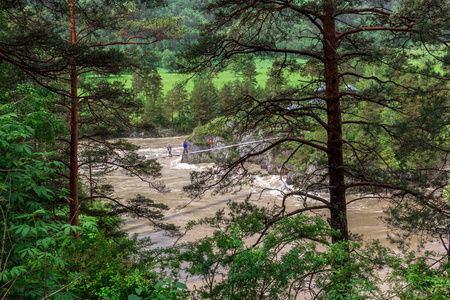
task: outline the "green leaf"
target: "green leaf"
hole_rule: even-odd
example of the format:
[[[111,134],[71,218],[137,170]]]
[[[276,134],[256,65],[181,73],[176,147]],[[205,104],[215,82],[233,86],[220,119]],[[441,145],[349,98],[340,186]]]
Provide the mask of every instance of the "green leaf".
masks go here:
[[[65,235],[69,235],[71,231],[71,229],[70,225],[69,225],[65,227],[64,232]]]
[[[67,238],[65,238],[62,243],[61,246],[61,248],[65,248],[67,244],[69,244],[71,241],[71,239]]]
[[[187,286],[183,283],[179,282],[175,282],[174,285],[174,287],[181,289],[187,289]]]
[[[23,266],[16,266],[12,268],[10,272],[11,276],[14,277],[19,276],[19,275],[27,272],[26,268]]]

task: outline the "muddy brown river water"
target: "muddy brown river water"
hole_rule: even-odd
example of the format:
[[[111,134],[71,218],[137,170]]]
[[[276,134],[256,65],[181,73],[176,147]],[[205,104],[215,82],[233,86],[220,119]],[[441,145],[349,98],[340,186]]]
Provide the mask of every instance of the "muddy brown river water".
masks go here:
[[[218,195],[212,196],[209,192],[200,200],[195,200],[186,205],[190,200],[182,191],[182,187],[189,184],[190,172],[211,166],[210,164],[202,164],[192,165],[181,163],[181,155],[157,159],[163,167],[161,180],[172,190],[166,194],[161,194],[149,189],[148,185],[135,178],[126,177],[123,173],[118,172],[109,178],[115,189],[115,195],[124,198],[133,196],[139,193],[159,202],[164,203],[170,207],[169,211],[165,213],[165,220],[183,228],[189,220],[195,220],[212,215],[219,209],[225,207],[229,200],[243,201],[248,193],[258,191],[265,187],[276,187],[282,184],[278,175],[269,175],[260,177],[257,181],[262,188],[251,187],[237,194]],[[349,227],[352,233],[363,235],[364,239],[379,239],[383,245],[393,247],[386,238],[388,229],[380,219],[383,213],[383,203],[373,199],[367,199],[355,202],[348,206]],[[173,154],[181,154],[183,150],[182,145],[186,137],[159,138],[129,139],[129,141],[141,147],[140,153],[148,158],[167,155],[167,144],[171,142]],[[128,219],[123,229],[130,234],[137,233],[142,237],[150,236],[158,248],[169,246],[176,240],[160,231],[156,231],[146,219]],[[282,195],[271,192],[264,194],[258,201],[259,205],[270,205],[280,200]],[[198,231],[188,233],[182,240],[186,241],[192,241],[211,232],[210,228],[203,228]],[[427,248],[439,251],[443,250],[440,243],[432,244]],[[288,205],[293,209],[301,204],[292,200]]]

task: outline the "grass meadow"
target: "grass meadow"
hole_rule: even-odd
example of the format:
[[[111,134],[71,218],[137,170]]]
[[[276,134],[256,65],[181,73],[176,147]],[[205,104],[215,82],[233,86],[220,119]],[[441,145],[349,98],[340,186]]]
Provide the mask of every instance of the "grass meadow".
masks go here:
[[[191,75],[187,75],[170,72],[166,69],[162,68],[158,68],[158,71],[162,78],[163,86],[163,91],[164,95],[171,89],[175,83],[185,80],[188,80],[186,87],[187,91],[190,92],[192,91],[194,83]],[[257,74],[256,78],[259,86],[264,87],[268,77],[267,73],[270,68],[272,64],[272,60],[256,60],[256,68]],[[226,70],[216,75],[213,81],[217,88],[220,89],[225,83],[234,81],[242,78],[242,74],[234,74],[234,72],[230,70]],[[132,74],[124,74],[117,76],[111,76],[110,79],[112,81],[117,80],[124,81],[127,87],[131,87],[132,79]],[[299,74],[295,74],[288,77],[291,84],[295,84],[295,80],[296,81],[302,78]]]
[[[166,69],[162,68],[158,68],[158,71],[162,78],[163,88],[163,94],[166,95],[169,90],[171,90],[174,84],[183,80],[187,80],[186,90],[191,93],[194,84],[192,75],[186,75],[170,72]],[[259,86],[264,88],[268,77],[267,75],[268,71],[272,65],[273,60],[269,59],[259,59],[255,61],[257,74],[256,78]],[[226,70],[216,75],[213,81],[217,89],[221,89],[224,84],[228,82],[232,82],[238,79],[242,79],[242,73],[235,74],[232,70]],[[125,82],[126,87],[131,87],[132,79],[132,74],[124,74],[117,76],[110,76],[111,81],[117,80]],[[306,78],[297,73],[297,74],[288,74],[289,84],[294,85],[300,80],[305,80]],[[433,66],[437,73],[443,74],[444,71],[441,64],[437,64]],[[423,60],[417,60],[416,64],[424,64]],[[419,49],[414,52],[423,52],[423,49]],[[440,56],[443,52],[439,51],[436,55]],[[306,63],[306,60],[302,61]]]

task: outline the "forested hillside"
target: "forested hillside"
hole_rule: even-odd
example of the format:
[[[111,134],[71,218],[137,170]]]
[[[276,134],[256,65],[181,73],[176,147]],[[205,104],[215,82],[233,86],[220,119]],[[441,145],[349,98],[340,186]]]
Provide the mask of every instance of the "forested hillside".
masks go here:
[[[235,56],[224,62],[218,73],[208,73],[213,89],[209,88],[207,92],[193,92],[193,89],[203,89],[202,85],[194,85],[195,80],[188,80],[191,76],[174,76],[178,71],[177,54],[187,45],[194,43],[198,40],[201,28],[215,17],[206,10],[200,9],[205,2],[193,0],[194,1],[167,1],[166,5],[157,9],[141,11],[138,19],[147,18],[164,18],[168,16],[178,19],[182,28],[182,33],[175,39],[166,40],[157,42],[149,48],[145,46],[132,46],[140,53],[147,53],[150,63],[145,67],[152,69],[143,74],[136,73],[120,78],[128,83],[132,82],[146,109],[134,119],[134,124],[143,129],[139,132],[145,135],[158,135],[162,129],[169,128],[178,132],[189,132],[198,125],[205,124],[216,117],[226,115],[224,109],[231,106],[247,92],[251,83],[256,93],[273,94],[273,84],[296,87],[317,68],[314,64],[307,64],[301,72],[293,68],[283,71],[282,79],[278,80],[273,78],[280,75],[272,65],[280,54],[268,53],[264,51],[256,51],[251,55],[241,55]],[[278,47],[284,49],[299,49],[310,46],[311,41],[306,39],[293,39],[287,38],[279,41]],[[297,33],[309,31],[308,25],[294,22],[288,32]],[[398,0],[382,4],[387,8],[398,6]],[[207,112],[195,111],[201,107],[211,107],[211,111]],[[374,43],[380,43],[376,40],[382,38],[382,33],[373,35]],[[306,62],[305,57],[296,57],[300,64]],[[351,21],[352,17],[343,16],[343,22]],[[209,67],[202,70],[207,73],[211,71]],[[207,117],[198,117],[206,113]],[[355,79],[348,82],[355,83]],[[230,99],[227,101],[224,95]],[[148,91],[143,93],[143,89]]]

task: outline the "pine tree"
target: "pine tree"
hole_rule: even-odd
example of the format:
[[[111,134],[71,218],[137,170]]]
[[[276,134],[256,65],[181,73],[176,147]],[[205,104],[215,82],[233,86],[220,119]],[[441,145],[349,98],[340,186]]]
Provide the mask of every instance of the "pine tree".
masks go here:
[[[205,124],[217,116],[217,91],[210,77],[204,75],[197,77],[194,83],[194,87],[191,96],[192,116],[195,124]]]
[[[243,79],[245,84],[252,85],[256,85],[257,83],[256,77],[258,74],[256,70],[256,66],[254,62],[255,61],[248,61],[245,65],[243,72]]]
[[[167,94],[166,98],[167,104],[170,108],[172,117],[172,129],[174,126],[174,112],[177,111],[178,113],[178,125],[181,126],[184,120],[186,122],[186,112],[187,108],[186,106],[186,102],[188,98],[188,94],[185,86],[185,82],[177,82],[173,87]]]
[[[79,155],[79,142],[81,138],[96,139],[90,134],[99,134],[103,130],[89,131],[80,135],[80,129],[87,128],[89,123],[104,129],[108,127],[103,122],[111,122],[116,126],[127,121],[125,114],[129,108],[138,107],[139,103],[132,98],[132,93],[126,91],[120,83],[112,83],[105,78],[110,74],[117,74],[133,66],[138,66],[139,62],[133,58],[134,52],[122,47],[128,45],[149,45],[165,39],[176,37],[179,32],[177,22],[168,18],[135,20],[131,17],[145,7],[150,8],[160,5],[163,1],[89,1],[71,0],[67,1],[47,0],[35,1],[1,1],[0,9],[4,14],[8,26],[2,28],[3,33],[2,38],[3,45],[0,50],[0,59],[14,65],[42,85],[61,96],[60,108],[59,112],[65,115],[69,127],[68,152],[69,157],[68,170],[70,196],[67,200],[70,208],[69,223],[77,226],[80,202],[79,189],[79,167],[83,164]],[[88,74],[103,76],[103,80],[91,80]],[[141,175],[156,175],[152,166],[147,173],[141,171]]]
[[[250,286],[243,286],[249,264],[240,269],[240,261],[251,262],[258,267],[260,260],[252,260],[252,254],[263,253],[258,258],[264,257],[278,231],[276,226],[308,212],[327,213],[329,225],[333,231],[330,245],[309,237],[310,231],[296,231],[298,235],[276,250],[278,255],[299,245],[310,245],[315,242],[332,251],[338,249],[325,268],[313,269],[311,278],[302,277],[289,286],[289,292],[310,290],[314,298],[335,299],[366,298],[355,279],[361,274],[355,268],[362,263],[352,260],[351,233],[348,226],[348,204],[368,197],[388,200],[393,205],[389,220],[395,228],[406,229],[409,233],[422,231],[449,248],[448,201],[443,190],[448,184],[447,160],[450,149],[448,141],[448,74],[442,71],[449,62],[448,47],[449,1],[380,0],[358,1],[313,0],[309,1],[213,0],[204,5],[204,11],[214,17],[204,27],[198,43],[188,47],[180,57],[184,62],[185,71],[199,72],[206,68],[220,70],[230,58],[259,54],[276,57],[267,97],[242,97],[228,136],[238,136],[259,133],[275,139],[214,170],[195,173],[193,184],[186,188],[194,198],[209,188],[218,193],[241,187],[244,182],[251,182],[250,172],[245,163],[269,154],[275,149],[282,162],[280,173],[294,171],[300,176],[295,178],[293,190],[282,190],[283,199],[266,212],[256,208],[231,216],[233,224],[225,222],[226,214],[217,213],[216,226],[229,226],[231,238],[240,249],[226,250],[246,257],[229,264],[227,258],[219,262],[234,272],[228,279],[226,287],[235,294],[248,295],[249,291],[266,296],[266,287],[258,289],[257,284],[271,282],[269,278],[248,281]],[[289,76],[290,72],[303,77],[294,87],[287,87],[282,75]],[[319,259],[307,260],[292,268],[301,273],[303,266],[313,265],[325,258],[325,254]],[[306,257],[320,252],[318,247],[311,252],[302,248],[291,257]],[[210,294],[213,298],[220,284],[211,283]],[[331,274],[322,282],[319,274],[331,268]],[[234,202],[235,208],[244,210],[251,206]],[[224,236],[221,230],[214,241],[222,244]],[[246,216],[252,216],[251,225],[241,226],[247,221]],[[361,194],[361,198],[349,199],[349,194]],[[291,256],[282,256],[275,261],[290,260]],[[443,258],[441,271],[449,268]],[[321,288],[311,288],[316,282]],[[240,244],[239,238],[248,238]],[[330,196],[322,196],[325,190]]]
[[[232,1],[209,1],[204,7],[206,13],[214,15],[214,19],[205,26],[198,43],[188,48],[180,57],[185,60],[186,71],[199,71],[207,66],[219,70],[229,58],[260,53],[278,56],[271,78],[278,79],[268,84],[275,93],[268,98],[249,97],[240,103],[242,114],[238,115],[240,127],[235,126],[235,131],[265,130],[267,135],[280,136],[279,140],[256,153],[250,153],[229,166],[233,169],[254,156],[266,153],[277,145],[290,144],[294,150],[285,165],[294,157],[298,148],[315,154],[318,176],[305,176],[303,186],[286,196],[317,200],[319,204],[288,212],[282,209],[282,215],[293,215],[316,209],[329,209],[331,227],[341,234],[333,237],[333,242],[346,241],[350,237],[347,222],[347,193],[362,191],[376,194],[380,188],[389,189],[392,194],[417,199],[437,196],[426,191],[432,186],[442,188],[446,183],[442,164],[427,166],[441,182],[422,181],[419,189],[407,180],[409,174],[418,172],[406,162],[411,158],[402,148],[418,147],[416,151],[442,151],[436,157],[444,157],[449,148],[439,136],[446,136],[444,124],[438,125],[447,115],[446,105],[447,97],[445,85],[449,75],[436,72],[426,60],[434,60],[434,64],[449,63],[446,51],[449,3],[434,0],[426,2],[426,8],[417,1],[337,1],[327,0],[305,1]],[[367,136],[376,137],[381,133],[398,142],[396,157],[404,162],[401,166],[385,165],[373,164],[374,159],[382,155],[379,147],[373,148],[368,142],[370,138],[359,140],[345,140],[343,132],[349,130],[355,132],[365,131]],[[365,115],[370,106],[377,106],[393,113],[410,117],[408,122],[388,123],[384,120],[368,120]],[[307,81],[301,82],[294,88],[281,90],[274,88],[286,83],[282,76],[285,71],[306,74],[308,65],[310,75]],[[418,95],[425,98],[415,116],[403,110],[402,102],[405,98],[414,99]],[[421,77],[437,78],[438,84],[424,87],[417,80],[419,73]],[[330,192],[330,200],[313,194],[324,189]],[[376,74],[368,75],[364,73],[367,68],[376,68]],[[401,83],[411,73],[414,82]],[[310,62],[305,65],[301,64],[304,59]],[[439,118],[431,117],[439,111]],[[434,133],[426,134],[429,129]],[[392,153],[384,153],[391,157]]]
[[[287,86],[286,77],[284,73],[285,72],[281,66],[280,65],[276,57],[271,67],[268,71],[267,76],[268,74],[268,77],[265,88],[266,92],[267,97],[272,97],[280,94],[283,89]]]
[[[219,112],[221,116],[225,116],[231,114],[233,110],[234,104],[234,97],[232,87],[232,83],[228,82],[222,86],[222,87],[219,92],[218,98],[219,100]]]
[[[163,90],[162,80],[161,76],[156,68],[152,68],[147,75],[143,77],[144,83],[144,92],[146,100],[146,105],[145,109],[146,117],[150,120],[157,123],[161,124],[165,124],[165,109],[163,101],[162,88]]]

